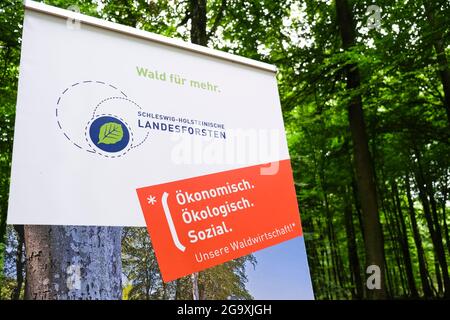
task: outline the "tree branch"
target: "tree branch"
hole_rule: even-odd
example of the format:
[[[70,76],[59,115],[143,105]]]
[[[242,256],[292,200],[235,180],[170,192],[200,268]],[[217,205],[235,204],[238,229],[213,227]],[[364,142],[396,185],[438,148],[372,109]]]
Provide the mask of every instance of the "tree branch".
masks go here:
[[[191,12],[190,14],[189,10],[187,10],[184,17],[181,21],[177,26],[178,27],[179,27],[186,24],[189,20],[191,17]]]
[[[219,25],[223,17],[227,2],[226,0],[222,0],[219,10],[214,21],[214,23],[210,31],[207,36],[208,39],[216,32]]]

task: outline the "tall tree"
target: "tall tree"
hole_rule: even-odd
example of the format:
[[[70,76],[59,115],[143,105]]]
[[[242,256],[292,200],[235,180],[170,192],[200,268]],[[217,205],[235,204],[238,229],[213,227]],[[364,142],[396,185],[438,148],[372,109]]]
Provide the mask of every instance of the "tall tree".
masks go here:
[[[428,275],[426,263],[422,241],[420,233],[418,228],[415,210],[414,205],[411,194],[410,181],[408,174],[405,178],[405,187],[407,192],[408,210],[412,228],[414,240],[416,247],[418,258],[419,266],[420,278],[422,285],[422,289],[426,297],[432,297],[432,291],[428,279]]]
[[[445,290],[445,295],[450,298],[450,279],[445,252],[442,240],[442,236],[436,211],[436,207],[433,195],[429,196],[432,191],[425,173],[422,161],[422,156],[420,152],[416,147],[414,152],[417,162],[417,167],[415,171],[415,175],[417,184],[416,184],[419,191],[419,196],[421,200],[425,217],[432,241],[434,249],[435,261],[437,262],[438,268],[436,268],[436,275],[440,278],[439,266],[442,271],[443,283]]]
[[[354,284],[355,288],[352,293],[354,299],[363,299],[363,284],[360,267],[360,262],[357,250],[357,245],[356,241],[355,230],[353,220],[352,203],[350,199],[349,193],[347,190],[345,193],[346,198],[345,201],[346,204],[344,209],[345,225],[347,240],[347,244],[349,260],[349,267],[351,271],[353,284]]]
[[[347,80],[347,88],[351,96],[348,106],[348,116],[353,145],[355,166],[359,193],[362,207],[366,254],[366,265],[377,265],[380,269],[381,285],[380,289],[373,290],[369,290],[368,296],[375,299],[380,298],[386,298],[385,277],[383,238],[379,216],[375,182],[372,169],[372,161],[368,146],[368,139],[364,117],[362,99],[361,95],[355,92],[360,86],[360,73],[357,65],[351,64],[346,66]],[[355,43],[355,38],[354,23],[351,8],[347,0],[336,0],[336,7],[337,19],[342,40],[344,50],[350,50]]]
[[[189,0],[190,7],[191,27],[190,32],[191,42],[197,44],[204,46],[207,46],[207,42],[208,40],[206,27],[207,25],[207,17],[206,15],[207,11],[207,7],[206,0]]]
[[[402,256],[403,256],[406,274],[407,276],[408,286],[410,290],[410,294],[413,298],[417,298],[418,296],[417,288],[415,282],[414,275],[414,271],[412,265],[411,257],[408,240],[408,235],[406,225],[405,218],[403,214],[402,205],[400,199],[397,183],[394,178],[394,180],[392,183],[392,192],[394,196],[394,202],[396,207],[398,218],[397,220],[400,225],[399,232],[400,243],[402,251]]]

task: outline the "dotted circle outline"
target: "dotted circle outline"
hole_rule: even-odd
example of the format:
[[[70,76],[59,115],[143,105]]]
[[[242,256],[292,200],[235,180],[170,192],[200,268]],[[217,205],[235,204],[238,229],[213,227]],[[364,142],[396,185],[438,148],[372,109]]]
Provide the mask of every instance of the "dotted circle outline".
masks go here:
[[[56,105],[55,115],[56,115],[58,127],[69,141],[78,148],[86,151],[90,153],[95,153],[103,156],[109,158],[117,158],[122,156],[130,150],[140,146],[146,141],[148,137],[150,132],[148,130],[145,137],[141,142],[136,145],[133,145],[134,141],[133,131],[132,131],[130,126],[121,118],[115,115],[109,114],[102,114],[105,115],[109,115],[118,119],[122,121],[127,127],[130,133],[131,139],[131,143],[129,148],[123,153],[117,156],[113,155],[110,156],[97,151],[95,147],[92,146],[86,136],[87,130],[88,125],[92,123],[93,120],[101,116],[101,115],[96,117],[95,113],[100,105],[105,102],[110,100],[117,99],[122,99],[131,102],[141,110],[143,109],[137,103],[130,99],[128,97],[124,92],[112,84],[97,80],[85,80],[80,82],[77,82],[64,89],[61,94],[58,98]],[[89,146],[92,150],[85,149],[70,138],[63,128],[59,119],[59,108],[63,108],[60,105],[61,100],[66,93],[70,91],[70,89],[77,86],[81,84],[90,84],[88,83],[102,84],[110,87],[120,92],[124,97],[119,96],[106,98],[99,102],[94,109],[92,117],[88,124],[85,128],[85,138]]]
[[[61,100],[66,93],[70,91],[70,89],[77,86],[81,84],[91,84],[89,83],[97,84],[101,84],[106,85],[120,92],[123,96],[127,98],[127,95],[122,91],[118,89],[118,88],[111,84],[96,80],[85,80],[83,81],[74,83],[63,90],[61,94],[58,98],[56,105],[56,112],[55,110],[57,122],[59,128],[67,139],[74,145],[80,149],[85,150],[88,152],[93,153],[97,153],[90,150],[88,150],[84,148],[79,145],[69,137],[69,136],[64,130],[59,120],[59,112],[60,104]]]

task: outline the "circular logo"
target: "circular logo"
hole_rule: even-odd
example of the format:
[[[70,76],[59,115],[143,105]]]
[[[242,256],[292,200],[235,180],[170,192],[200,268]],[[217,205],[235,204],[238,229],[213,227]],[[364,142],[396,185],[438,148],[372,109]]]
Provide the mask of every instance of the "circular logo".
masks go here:
[[[89,129],[89,133],[91,141],[100,149],[106,152],[112,153],[121,151],[126,148],[129,142],[130,138],[130,134],[128,129],[126,125],[120,120],[114,117],[108,116],[101,116],[93,121]]]

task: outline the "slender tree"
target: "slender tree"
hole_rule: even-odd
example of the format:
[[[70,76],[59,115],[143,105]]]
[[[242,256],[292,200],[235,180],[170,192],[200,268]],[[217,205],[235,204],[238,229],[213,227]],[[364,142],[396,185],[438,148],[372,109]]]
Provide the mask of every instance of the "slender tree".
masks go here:
[[[445,252],[442,240],[442,236],[436,211],[434,197],[429,198],[428,196],[431,191],[429,185],[427,185],[427,180],[422,163],[422,157],[420,152],[415,146],[414,152],[417,162],[417,167],[415,173],[416,181],[416,185],[419,191],[419,196],[421,200],[425,217],[434,248],[435,260],[437,263],[436,274],[440,283],[440,274],[439,269],[442,271],[443,283],[445,290],[445,295],[450,298],[450,280]]]
[[[394,201],[396,206],[398,219],[397,220],[400,225],[400,242],[405,268],[410,294],[413,298],[417,298],[418,294],[416,285],[414,277],[414,271],[412,265],[411,257],[408,240],[408,236],[406,224],[405,219],[403,212],[398,189],[397,183],[394,178],[392,182],[392,192],[394,196]]]
[[[361,201],[362,212],[364,216],[363,223],[365,239],[366,257],[366,266],[375,265],[380,268],[381,288],[368,291],[368,297],[375,299],[381,299],[386,298],[385,277],[384,256],[383,237],[379,218],[378,207],[375,183],[372,168],[372,161],[368,146],[368,140],[363,112],[362,99],[361,95],[353,93],[360,87],[360,75],[358,66],[354,65],[346,65],[347,81],[347,88],[351,95],[348,107],[348,116],[353,145],[354,158],[359,194]],[[355,35],[353,18],[350,6],[347,0],[336,0],[336,7],[337,19],[344,50],[350,50],[355,43]]]
[[[347,239],[347,244],[349,260],[349,267],[351,271],[351,280],[355,287],[352,293],[354,299],[363,299],[363,283],[361,275],[360,264],[359,258],[357,250],[357,245],[355,235],[355,230],[353,220],[353,215],[351,202],[348,190],[345,194],[346,195],[344,213],[345,223],[345,227]]]
[[[191,24],[190,35],[192,43],[198,44],[203,46],[207,46],[207,42],[208,40],[206,27],[207,21],[207,15],[206,17],[207,7],[206,0],[189,0],[190,10]]]
[[[410,184],[410,180],[408,175],[406,175],[405,180],[405,185],[407,197],[408,205],[408,211],[411,223],[411,227],[413,232],[413,236],[416,248],[418,258],[420,277],[423,292],[426,297],[432,297],[432,291],[428,279],[428,274],[422,241],[421,237],[417,223],[413,200],[412,200]]]

